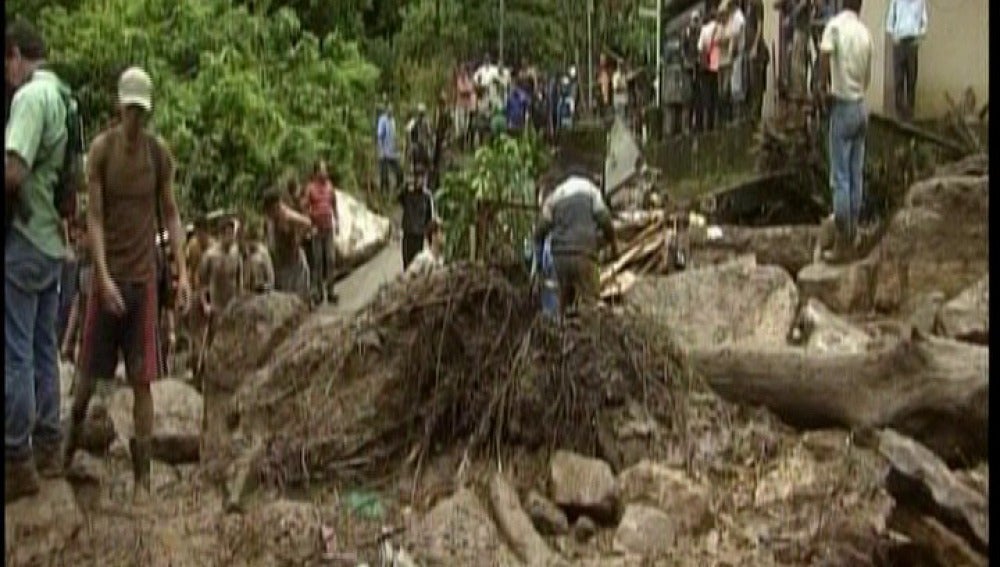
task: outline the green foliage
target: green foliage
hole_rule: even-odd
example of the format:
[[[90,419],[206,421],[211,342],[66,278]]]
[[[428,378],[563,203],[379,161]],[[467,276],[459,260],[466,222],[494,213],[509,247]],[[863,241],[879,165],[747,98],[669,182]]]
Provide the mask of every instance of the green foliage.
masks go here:
[[[504,31],[504,60],[509,63],[527,57],[535,61],[548,62],[558,59],[565,48],[563,41],[565,24],[560,19],[557,0],[506,0],[502,19],[497,1],[447,0],[414,0],[403,12],[403,24],[394,42],[398,52],[419,61],[446,57],[456,61],[476,60],[489,52],[495,61],[498,57],[501,24]]]
[[[370,167],[373,103],[378,71],[360,55],[357,45],[334,33],[321,40],[303,29],[294,12],[283,8],[266,14],[235,6],[228,0],[201,0],[192,3],[169,0],[81,0],[79,8],[71,12],[59,7],[43,10],[40,25],[51,46],[51,59],[64,78],[78,91],[91,135],[105,125],[113,111],[117,77],[128,65],[142,65],[155,80],[154,125],[171,145],[178,162],[177,183],[183,206],[202,211],[218,207],[246,208],[255,205],[259,187],[288,167],[304,168],[320,156],[341,170],[346,187],[358,186],[358,165]]]
[[[547,166],[550,157],[544,144],[529,133],[525,138],[519,140],[504,135],[478,149],[469,164],[460,170],[445,175],[437,200],[438,211],[445,221],[447,242],[446,255],[450,258],[469,258],[471,250],[469,228],[481,221],[489,224],[478,229],[484,232],[479,234],[476,254],[478,258],[497,258],[518,250],[524,238],[530,234],[534,214],[530,208],[536,203],[535,180]]]

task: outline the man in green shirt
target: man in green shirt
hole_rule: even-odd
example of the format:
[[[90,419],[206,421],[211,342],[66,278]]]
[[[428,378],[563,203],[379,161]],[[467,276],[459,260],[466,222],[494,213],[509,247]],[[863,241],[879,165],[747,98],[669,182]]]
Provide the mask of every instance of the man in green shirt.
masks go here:
[[[5,66],[8,83],[17,89],[12,102],[5,135],[5,198],[18,201],[13,223],[5,238],[5,502],[39,492],[38,475],[54,477],[62,475],[61,459],[60,398],[56,320],[58,304],[58,284],[65,252],[61,220],[53,197],[67,142],[66,109],[60,95],[66,88],[52,71],[43,69],[46,47],[40,34],[25,20],[16,20],[6,30]]]

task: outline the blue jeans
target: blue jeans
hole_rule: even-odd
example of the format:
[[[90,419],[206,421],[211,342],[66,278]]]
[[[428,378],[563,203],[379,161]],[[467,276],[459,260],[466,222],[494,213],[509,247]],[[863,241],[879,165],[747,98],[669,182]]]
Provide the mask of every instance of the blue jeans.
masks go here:
[[[404,178],[402,169],[398,158],[394,157],[390,158],[379,158],[379,163],[380,191],[385,195],[390,195],[390,190],[389,186],[390,180],[390,170],[394,177],[395,189],[398,190],[403,184]]]
[[[46,256],[15,229],[9,232],[6,244],[5,273],[5,459],[24,460],[32,455],[32,444],[52,446],[61,443],[60,416],[60,391],[56,329],[56,321],[59,302],[58,286],[63,260]]]
[[[835,222],[840,235],[850,241],[855,237],[863,199],[863,171],[868,117],[867,110],[863,102],[834,101],[831,107],[829,131],[830,182],[833,193],[833,205]]]

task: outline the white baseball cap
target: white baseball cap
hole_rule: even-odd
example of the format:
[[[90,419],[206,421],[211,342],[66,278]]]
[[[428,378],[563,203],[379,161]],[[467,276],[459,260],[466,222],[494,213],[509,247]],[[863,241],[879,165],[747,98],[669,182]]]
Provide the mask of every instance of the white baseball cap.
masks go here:
[[[121,74],[118,84],[118,97],[119,103],[123,106],[136,105],[148,112],[152,110],[152,91],[153,87],[151,79],[147,72],[138,67],[130,67]]]

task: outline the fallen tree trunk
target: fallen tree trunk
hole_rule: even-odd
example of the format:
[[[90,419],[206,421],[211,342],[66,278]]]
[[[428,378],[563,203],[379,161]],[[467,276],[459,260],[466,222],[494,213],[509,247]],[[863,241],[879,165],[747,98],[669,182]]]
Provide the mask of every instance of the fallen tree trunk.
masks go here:
[[[988,348],[917,334],[904,333],[901,337],[888,337],[875,341],[864,353],[809,353],[800,347],[740,345],[691,349],[688,354],[691,362],[717,393],[731,401],[766,406],[793,425],[810,427],[843,426],[854,428],[892,427],[919,440],[951,463],[986,457],[988,452]]]
[[[878,433],[878,451],[892,464],[886,483],[886,488],[896,501],[896,508],[910,511],[931,517],[943,527],[966,541],[979,552],[988,554],[989,535],[988,499],[986,493],[981,493],[966,485],[932,452],[915,441],[890,430]],[[951,541],[938,547],[955,547]]]

